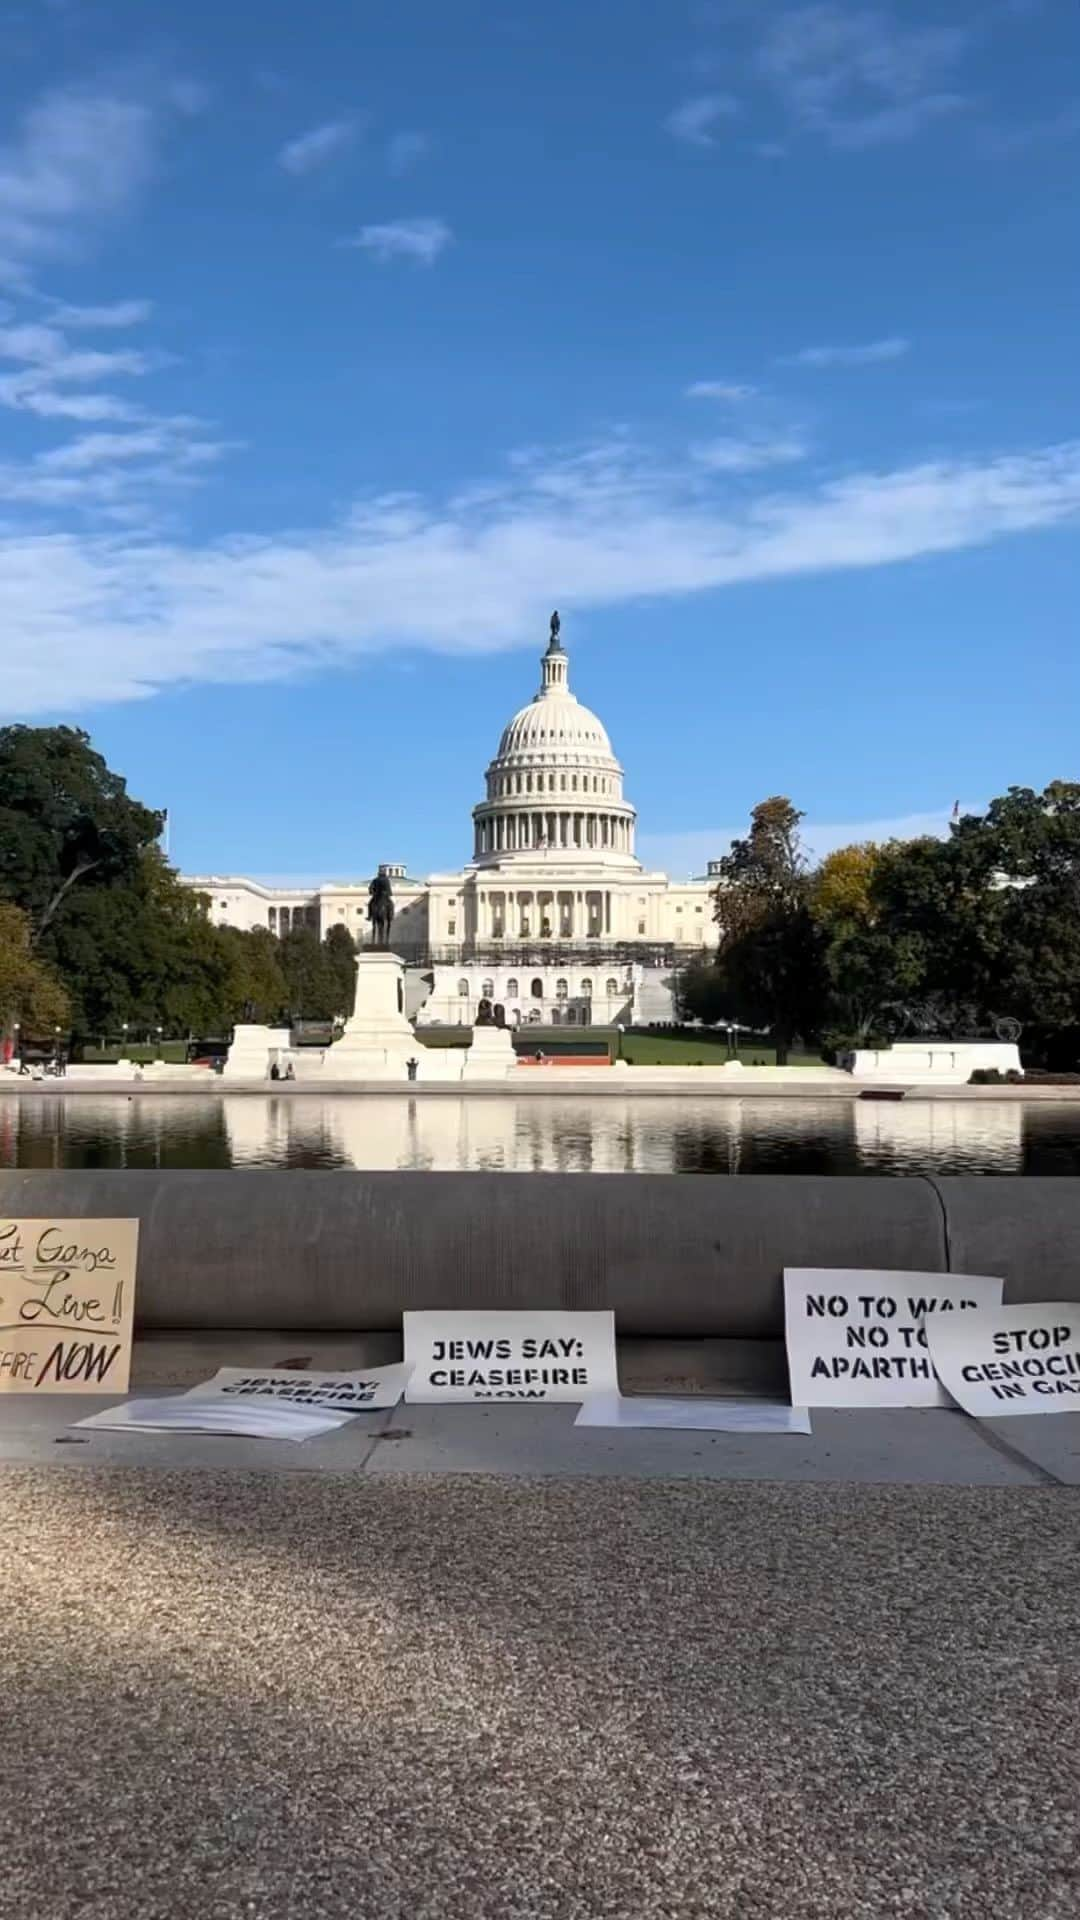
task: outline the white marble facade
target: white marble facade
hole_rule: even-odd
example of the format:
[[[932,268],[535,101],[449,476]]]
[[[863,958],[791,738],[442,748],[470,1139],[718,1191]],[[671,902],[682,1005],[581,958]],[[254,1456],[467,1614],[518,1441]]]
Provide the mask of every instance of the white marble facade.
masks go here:
[[[603,1024],[670,1018],[672,968],[690,952],[716,945],[712,876],[680,883],[642,867],[635,854],[636,811],[623,793],[623,773],[601,721],[570,692],[567,657],[555,618],[536,696],[509,721],[486,771],[484,797],[473,810],[473,857],[461,870],[413,880],[401,866],[386,862],[396,906],[392,945],[414,969],[411,990],[420,1023],[470,1024],[481,996],[503,1006],[510,1023]],[[324,936],[333,925],[345,925],[358,943],[366,939],[367,882],[328,883],[311,890],[269,887],[249,878],[185,875],[185,883],[206,893],[212,918],[220,924],[282,932],[306,924]]]

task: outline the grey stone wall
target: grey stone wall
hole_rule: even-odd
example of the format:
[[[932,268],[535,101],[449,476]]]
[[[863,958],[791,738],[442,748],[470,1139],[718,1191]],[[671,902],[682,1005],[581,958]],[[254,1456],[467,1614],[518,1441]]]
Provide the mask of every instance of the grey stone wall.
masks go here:
[[[0,1171],[0,1211],[9,1216],[137,1217],[141,1224],[136,1322],[143,1330],[233,1328],[333,1330],[394,1328],[406,1307],[613,1307],[621,1333],[632,1336],[776,1338],[782,1333],[781,1275],[785,1263],[1001,1274],[1009,1300],[1080,1299],[1080,1183],[1069,1179],[619,1176],[434,1174],[255,1170],[223,1171]]]

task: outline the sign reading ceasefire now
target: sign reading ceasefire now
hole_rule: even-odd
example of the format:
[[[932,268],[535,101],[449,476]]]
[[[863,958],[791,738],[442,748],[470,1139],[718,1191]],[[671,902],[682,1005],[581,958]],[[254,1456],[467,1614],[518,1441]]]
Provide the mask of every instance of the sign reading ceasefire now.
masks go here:
[[[128,1388],[133,1330],[138,1221],[119,1219],[0,1219],[0,1393],[125,1393]]]

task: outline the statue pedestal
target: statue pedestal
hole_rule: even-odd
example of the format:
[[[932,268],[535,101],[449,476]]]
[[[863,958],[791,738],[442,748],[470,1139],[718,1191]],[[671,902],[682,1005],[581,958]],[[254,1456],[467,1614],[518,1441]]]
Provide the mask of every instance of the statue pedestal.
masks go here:
[[[331,1079],[392,1079],[408,1082],[407,1062],[424,1052],[404,1012],[404,962],[389,950],[369,950],[358,954],[354,1008],[341,1038],[327,1051],[322,1072]]]
[[[473,1029],[472,1040],[466,1054],[462,1077],[464,1081],[483,1079],[503,1079],[517,1067],[510,1030],[493,1026],[478,1026]]]
[[[263,1080],[268,1078],[271,1050],[289,1050],[291,1043],[290,1029],[275,1029],[265,1025],[242,1024],[235,1027],[233,1038],[222,1073],[222,1078]]]

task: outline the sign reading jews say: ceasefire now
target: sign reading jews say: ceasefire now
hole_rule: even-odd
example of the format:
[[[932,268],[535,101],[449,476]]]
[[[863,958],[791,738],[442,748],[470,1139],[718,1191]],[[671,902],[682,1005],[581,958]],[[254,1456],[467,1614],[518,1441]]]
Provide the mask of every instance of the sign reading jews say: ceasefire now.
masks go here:
[[[430,1310],[404,1313],[404,1358],[412,1367],[405,1394],[407,1402],[538,1401],[579,1403],[594,1391],[618,1392],[613,1315],[610,1311],[578,1312],[561,1310],[488,1312]]]

